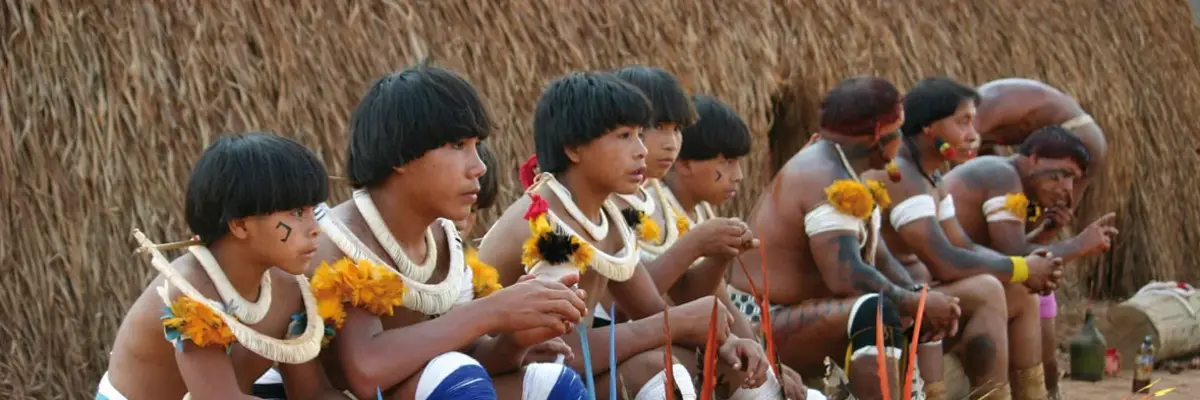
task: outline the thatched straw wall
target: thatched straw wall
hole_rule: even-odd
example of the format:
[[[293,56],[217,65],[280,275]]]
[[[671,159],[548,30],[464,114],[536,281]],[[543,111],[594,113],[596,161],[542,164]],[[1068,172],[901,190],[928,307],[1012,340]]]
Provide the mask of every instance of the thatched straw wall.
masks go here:
[[[693,89],[722,97],[745,116],[758,138],[766,139],[774,93],[783,76],[794,77],[791,98],[811,98],[848,74],[874,73],[907,85],[928,74],[946,74],[975,83],[1012,74],[1045,79],[1085,100],[1111,135],[1110,179],[1100,184],[1088,207],[1121,211],[1122,242],[1103,265],[1122,274],[1111,288],[1125,290],[1151,276],[1197,279],[1195,243],[1200,236],[1199,185],[1192,176],[1198,165],[1192,153],[1200,121],[1186,112],[1200,102],[1200,44],[1185,0],[1142,2],[1020,0],[1006,3],[889,1],[834,2],[786,1],[607,1],[584,9],[569,1],[414,1],[369,5],[319,1],[195,2],[6,1],[0,11],[0,193],[4,206],[0,219],[1,342],[9,354],[0,364],[0,398],[85,398],[105,368],[107,350],[124,310],[152,276],[145,260],[131,256],[130,230],[138,226],[160,241],[187,236],[181,214],[184,178],[201,149],[221,132],[260,129],[282,131],[317,149],[334,172],[340,172],[348,110],[373,78],[426,55],[469,76],[485,95],[497,127],[493,148],[512,167],[532,151],[528,122],[537,95],[547,79],[572,70],[643,62],[669,67]],[[745,192],[731,208],[744,210],[767,177],[766,140],[756,142]],[[505,203],[518,192],[515,174],[504,175]]]

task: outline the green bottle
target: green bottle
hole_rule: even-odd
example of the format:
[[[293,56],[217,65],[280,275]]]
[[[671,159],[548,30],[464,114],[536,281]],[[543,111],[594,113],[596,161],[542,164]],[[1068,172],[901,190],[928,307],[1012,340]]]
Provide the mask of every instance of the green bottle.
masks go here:
[[[1105,366],[1105,353],[1107,345],[1103,336],[1095,326],[1094,315],[1090,307],[1085,313],[1085,321],[1078,334],[1070,341],[1070,352],[1071,380],[1095,382],[1102,380]]]

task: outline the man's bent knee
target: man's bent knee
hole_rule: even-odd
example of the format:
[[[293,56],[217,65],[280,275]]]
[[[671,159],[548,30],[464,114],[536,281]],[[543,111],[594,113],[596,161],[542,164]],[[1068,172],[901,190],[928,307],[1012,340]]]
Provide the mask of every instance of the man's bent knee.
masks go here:
[[[427,364],[418,381],[415,398],[419,400],[484,399],[496,399],[497,395],[491,379],[486,370],[474,359],[462,353],[456,352],[448,352],[434,358]]]
[[[580,376],[573,370],[561,364],[541,363],[534,363],[525,367],[522,395],[522,400],[576,400],[586,398],[587,390]]]
[[[637,393],[634,400],[662,400],[666,398],[666,375],[667,371],[663,370],[647,381]],[[672,371],[673,382],[679,396],[683,400],[697,400],[697,394],[690,375],[685,367],[679,364],[672,364]]]
[[[1030,293],[1027,287],[1019,283],[1009,283],[1005,285],[1007,306],[1008,306],[1008,315],[1010,319],[1028,312],[1033,313],[1039,313],[1040,304],[1037,295]]]
[[[850,352],[847,362],[851,362],[858,357],[879,355],[875,341],[876,336],[879,329],[884,329],[886,356],[890,358],[899,358],[903,344],[902,328],[897,306],[889,299],[874,293],[860,297],[852,306],[850,320],[847,329],[850,345]],[[877,312],[882,306],[883,327],[876,326]]]

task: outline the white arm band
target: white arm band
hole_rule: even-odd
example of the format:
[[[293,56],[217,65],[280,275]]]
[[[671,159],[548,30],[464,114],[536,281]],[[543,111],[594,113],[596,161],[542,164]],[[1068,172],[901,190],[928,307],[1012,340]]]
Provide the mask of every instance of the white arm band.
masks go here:
[[[833,231],[845,231],[853,233],[860,233],[862,221],[855,217],[844,213],[838,210],[831,205],[827,204],[822,204],[806,214],[804,218],[805,229],[805,233],[810,237],[814,236],[821,233]]]
[[[937,215],[939,221],[944,221],[956,218],[956,213],[955,206],[952,195],[947,194],[938,204]]]
[[[1011,212],[1006,208],[1007,196],[1001,195],[989,199],[983,203],[982,210],[985,216],[987,222],[993,222],[1008,221],[1023,222],[1019,217]]]
[[[899,230],[902,227],[908,224],[924,218],[931,218],[936,216],[938,211],[934,200],[932,196],[926,194],[922,194],[907,199],[899,203],[892,207],[889,215],[889,219],[893,229]]]

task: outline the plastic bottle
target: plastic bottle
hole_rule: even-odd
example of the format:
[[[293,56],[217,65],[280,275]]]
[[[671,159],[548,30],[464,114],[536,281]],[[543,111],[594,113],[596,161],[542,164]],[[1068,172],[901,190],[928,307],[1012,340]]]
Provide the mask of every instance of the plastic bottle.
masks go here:
[[[1147,387],[1150,383],[1155,361],[1154,356],[1154,348],[1151,335],[1146,335],[1139,349],[1134,366],[1132,386],[1131,391],[1134,393],[1146,393],[1150,391]]]

